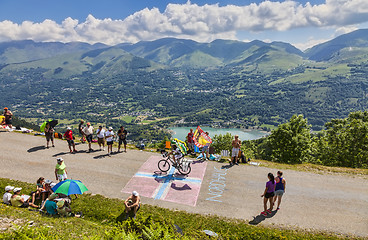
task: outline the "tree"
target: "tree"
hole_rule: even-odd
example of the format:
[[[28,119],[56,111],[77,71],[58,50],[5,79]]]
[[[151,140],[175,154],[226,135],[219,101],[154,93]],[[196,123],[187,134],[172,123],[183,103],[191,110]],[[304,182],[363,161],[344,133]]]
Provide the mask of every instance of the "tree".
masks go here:
[[[215,152],[218,153],[219,153],[223,150],[228,150],[230,153],[232,148],[232,144],[233,136],[229,133],[227,133],[223,135],[222,134],[218,135],[216,135],[212,138],[213,142],[211,145],[215,148]]]
[[[310,126],[307,120],[301,115],[293,115],[289,122],[279,125],[279,127],[273,131],[268,138],[267,143],[270,149],[270,155],[268,156],[269,160],[279,162],[292,164],[295,163],[301,163],[310,161],[311,157],[311,145]]]

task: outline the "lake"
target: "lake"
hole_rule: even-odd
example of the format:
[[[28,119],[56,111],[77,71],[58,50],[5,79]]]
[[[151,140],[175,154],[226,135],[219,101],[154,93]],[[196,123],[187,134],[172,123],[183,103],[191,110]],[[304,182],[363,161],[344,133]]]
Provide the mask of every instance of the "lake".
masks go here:
[[[259,130],[245,130],[234,128],[217,128],[205,127],[201,127],[204,132],[209,132],[209,135],[211,138],[217,135],[229,133],[233,135],[239,135],[239,139],[243,141],[244,140],[252,140],[261,138],[267,135],[268,134],[264,132]],[[191,128],[195,131],[196,127],[172,127],[174,128],[169,128],[172,132],[173,130],[172,137],[175,138],[185,141],[188,133]]]

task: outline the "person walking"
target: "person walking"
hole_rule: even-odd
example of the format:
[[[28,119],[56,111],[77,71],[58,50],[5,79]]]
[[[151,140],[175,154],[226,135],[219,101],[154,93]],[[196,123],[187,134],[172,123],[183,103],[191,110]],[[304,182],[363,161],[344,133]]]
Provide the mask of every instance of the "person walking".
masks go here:
[[[86,127],[84,127],[82,131],[88,143],[89,149],[88,151],[90,152],[93,151],[93,150],[91,146],[93,134],[93,128],[89,122],[88,122]]]
[[[124,129],[124,125],[123,127],[122,125],[118,131],[119,141],[118,148],[118,152],[120,152],[120,148],[122,144],[123,142],[124,144],[124,150],[126,153],[126,147],[127,143],[126,138],[127,134],[127,130]]]
[[[56,180],[60,182],[66,180],[67,178],[67,173],[66,166],[63,159],[61,158],[57,158],[57,163],[55,167],[55,176]]]
[[[108,149],[108,155],[111,155],[112,151],[113,140],[114,134],[113,129],[114,128],[110,127],[109,126],[108,131],[105,132],[105,137]]]
[[[84,121],[85,120],[80,120],[80,122],[78,126],[79,133],[81,136],[80,142],[81,141],[83,143],[85,143],[85,137],[83,131],[84,125],[83,127]]]
[[[69,127],[67,127],[67,131],[64,134],[64,138],[66,138],[70,152],[70,153],[77,152],[77,150],[75,148],[75,143],[73,138],[73,134],[71,128]],[[72,148],[73,146],[73,150],[72,152]]]
[[[10,128],[8,129],[12,130],[12,117],[13,115],[11,111],[6,107],[5,106],[3,114],[5,119],[5,124]]]
[[[232,142],[232,153],[231,157],[232,157],[231,165],[236,164],[234,165],[238,165],[238,157],[241,145],[241,140],[239,140],[239,136],[237,135],[235,135],[234,140]]]
[[[275,194],[275,189],[276,183],[274,177],[275,176],[271,173],[268,173],[268,177],[269,181],[266,183],[266,187],[264,193],[260,196],[264,198],[263,204],[264,202],[264,211],[260,213],[262,214],[260,215],[267,216],[267,213],[271,214],[273,207],[273,198]],[[271,208],[267,209],[267,204],[268,200],[270,203],[270,207]]]
[[[54,128],[49,125],[51,124],[47,123],[44,130],[45,131],[45,135],[47,143],[46,149],[47,148],[49,148],[49,143],[51,139],[52,145],[52,147],[55,147],[54,142]]]
[[[100,152],[102,150],[101,147],[101,146],[103,147],[103,151],[105,151],[105,130],[101,127],[103,126],[99,126],[99,127],[96,131],[97,138],[98,140],[98,144],[100,148]]]
[[[275,193],[274,199],[273,200],[275,204],[277,198],[277,201],[278,199],[276,211],[280,209],[279,205],[280,207],[282,197],[285,192],[286,188],[286,180],[282,177],[283,173],[282,171],[278,171],[277,173],[277,177],[275,179],[276,182]]]

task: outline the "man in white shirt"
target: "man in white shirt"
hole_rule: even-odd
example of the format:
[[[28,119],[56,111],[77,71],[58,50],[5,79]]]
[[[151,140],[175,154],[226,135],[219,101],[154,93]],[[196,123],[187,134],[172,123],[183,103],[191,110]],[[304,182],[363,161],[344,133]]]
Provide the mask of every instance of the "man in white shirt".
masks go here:
[[[98,142],[100,149],[101,152],[101,146],[103,146],[103,151],[105,151],[105,130],[101,127],[103,126],[99,126],[99,127],[96,131],[97,139],[98,137]]]
[[[109,127],[108,131],[105,132],[105,137],[108,149],[108,154],[109,156],[112,152],[112,148],[113,142],[114,132],[112,130],[114,129],[111,127]]]
[[[10,202],[12,194],[10,192],[15,188],[12,186],[6,186],[5,188],[5,192],[3,196],[3,202],[8,205],[12,204]]]
[[[88,122],[86,127],[83,128],[83,132],[86,137],[86,139],[89,145],[89,150],[90,152],[94,150],[91,147],[92,138],[93,134],[93,128],[89,122]]]

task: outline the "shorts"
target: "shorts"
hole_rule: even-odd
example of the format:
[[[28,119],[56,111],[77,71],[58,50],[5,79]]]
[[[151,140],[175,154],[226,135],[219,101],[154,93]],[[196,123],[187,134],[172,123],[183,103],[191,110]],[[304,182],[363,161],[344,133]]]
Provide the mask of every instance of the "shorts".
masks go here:
[[[63,174],[57,174],[57,175],[59,182],[63,181],[67,179],[67,174],[65,173]]]
[[[28,202],[24,202],[20,207],[21,208],[28,208],[29,207],[29,203]]]
[[[265,198],[267,198],[267,199],[275,196],[275,192],[268,192],[265,194]]]
[[[54,138],[54,134],[52,133],[45,133],[46,139],[48,141],[55,139]]]
[[[275,193],[276,196],[283,196],[284,192],[284,190],[283,190],[279,189],[281,190],[276,190]]]
[[[123,142],[125,146],[127,143],[126,139],[119,139],[119,144],[120,146]]]
[[[113,141],[107,141],[107,143],[106,141],[107,145],[113,145]]]
[[[92,141],[92,134],[88,135],[86,135],[86,139],[88,143],[91,143]]]
[[[69,146],[73,146],[74,144],[74,140],[67,140]]]
[[[11,125],[12,124],[12,120],[10,119],[5,119],[5,124],[7,125]]]
[[[232,153],[231,157],[238,157],[239,153],[240,148],[239,150],[239,148],[234,148],[233,146],[232,151]]]
[[[207,145],[205,145],[202,150],[202,154],[204,152],[208,152],[209,150],[209,146]]]
[[[98,138],[98,144],[104,144],[104,138]]]
[[[192,143],[188,143],[188,148],[190,149],[194,149],[194,142],[190,142]]]

